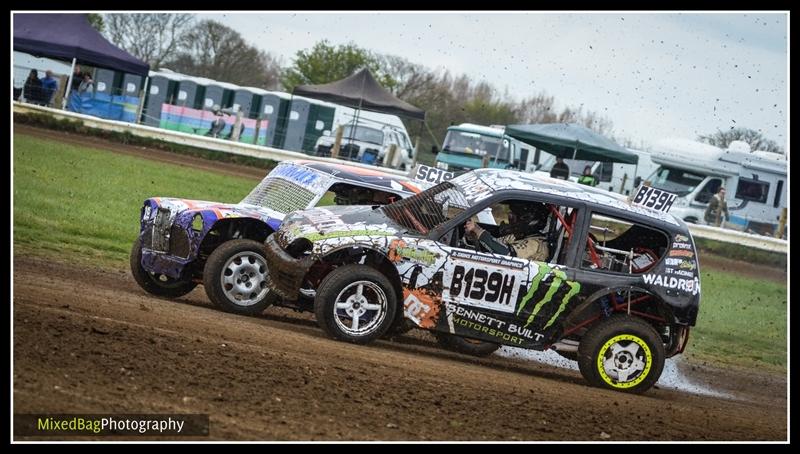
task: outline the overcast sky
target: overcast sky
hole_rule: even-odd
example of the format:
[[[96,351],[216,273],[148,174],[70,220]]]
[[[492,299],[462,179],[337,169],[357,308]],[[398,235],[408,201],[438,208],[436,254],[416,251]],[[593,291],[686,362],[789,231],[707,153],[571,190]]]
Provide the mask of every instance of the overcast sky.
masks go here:
[[[474,80],[484,80],[518,99],[543,91],[555,97],[558,107],[577,106],[603,114],[613,122],[613,135],[651,143],[663,137],[695,138],[699,135],[738,126],[756,129],[785,148],[787,139],[787,58],[787,13],[495,13],[409,12],[395,13],[251,13],[197,14],[198,18],[213,18],[237,30],[250,42],[291,64],[295,53],[325,39],[334,45],[351,43],[381,53],[397,55],[433,69],[446,69],[456,75],[464,73]]]

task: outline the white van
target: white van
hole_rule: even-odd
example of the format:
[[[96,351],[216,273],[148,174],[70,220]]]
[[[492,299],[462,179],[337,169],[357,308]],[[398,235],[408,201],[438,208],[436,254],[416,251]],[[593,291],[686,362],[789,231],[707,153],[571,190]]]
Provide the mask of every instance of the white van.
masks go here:
[[[339,126],[343,126],[343,133],[339,157],[343,159],[405,170],[412,169],[416,152],[404,124],[397,116],[361,110],[356,114],[355,109],[336,105],[332,130],[323,131],[323,136],[319,137],[314,147],[315,155],[328,157],[335,141],[336,130]],[[391,162],[385,162],[390,145],[396,145],[396,151]]]
[[[762,151],[752,151],[746,142],[733,141],[727,150],[723,150],[714,146],[686,139],[667,139],[658,142],[653,148],[652,160],[660,166],[646,179],[649,185],[679,195],[669,212],[689,223],[704,223],[704,214],[709,201],[722,185],[726,190],[726,197],[730,218],[723,226],[748,232],[772,235],[779,222],[782,210],[786,207],[787,162],[785,155]]]

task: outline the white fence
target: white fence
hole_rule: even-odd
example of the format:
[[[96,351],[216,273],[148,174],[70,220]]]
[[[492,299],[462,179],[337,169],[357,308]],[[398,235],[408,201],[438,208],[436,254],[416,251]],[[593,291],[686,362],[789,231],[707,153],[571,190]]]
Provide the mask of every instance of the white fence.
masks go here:
[[[23,113],[47,113],[58,119],[82,120],[85,126],[108,131],[128,132],[135,136],[144,137],[221,152],[277,161],[302,159],[341,164],[342,160],[307,155],[303,153],[230,141],[124,122],[109,120],[62,110],[17,102],[14,101],[14,112]],[[690,224],[689,229],[694,237],[703,238],[750,247],[773,252],[788,253],[788,241],[714,227]],[[380,167],[381,171],[405,176],[407,172],[388,168]],[[375,166],[348,161],[347,164],[376,170]]]

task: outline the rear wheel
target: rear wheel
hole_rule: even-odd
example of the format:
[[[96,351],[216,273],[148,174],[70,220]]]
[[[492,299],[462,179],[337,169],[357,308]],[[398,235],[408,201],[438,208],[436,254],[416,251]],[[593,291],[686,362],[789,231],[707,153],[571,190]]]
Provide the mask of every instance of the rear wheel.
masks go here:
[[[327,275],[320,284],[315,297],[315,313],[318,325],[330,336],[336,339],[354,343],[363,344],[371,342],[385,334],[395,320],[397,301],[395,289],[383,274],[372,268],[362,265],[351,264],[339,267]]]
[[[131,272],[136,282],[146,291],[154,295],[171,298],[176,298],[184,295],[190,292],[195,288],[197,284],[187,277],[176,279],[163,274],[149,272],[142,267],[141,261],[142,257],[141,241],[138,237],[133,244],[130,256],[130,262]]]
[[[591,328],[581,340],[578,353],[578,362],[581,373],[588,382],[595,386],[631,393],[641,393],[652,387],[661,375],[665,359],[665,350],[659,335],[652,326],[640,319],[624,315],[614,315],[600,322]]]
[[[440,346],[446,349],[473,356],[484,357],[490,355],[500,348],[499,344],[473,339],[463,337],[443,332],[434,332]]]
[[[203,275],[203,279],[205,290],[210,300],[224,311],[245,315],[252,315],[260,313],[276,300],[276,295],[270,291],[266,280],[268,272],[262,244],[253,240],[241,239],[227,241],[216,248],[207,259]]]

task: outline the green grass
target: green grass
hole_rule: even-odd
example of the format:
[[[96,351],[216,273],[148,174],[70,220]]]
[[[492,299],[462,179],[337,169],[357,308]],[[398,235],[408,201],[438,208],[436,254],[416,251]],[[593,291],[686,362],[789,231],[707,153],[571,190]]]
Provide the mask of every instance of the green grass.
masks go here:
[[[178,197],[225,202],[239,202],[255,184],[253,180],[226,176],[153,161],[16,134],[14,138],[14,253],[51,257],[63,261],[88,263],[126,270],[130,247],[138,232],[140,207],[143,200],[151,196]],[[786,365],[787,311],[787,286],[766,280],[761,281],[706,266],[702,270],[702,300],[697,325],[692,331],[686,354],[691,360],[784,370]],[[320,204],[332,204],[332,195],[328,193]]]
[[[255,186],[254,180],[227,176],[115,154],[95,149],[79,147],[24,135],[16,134],[14,138],[14,246],[20,251],[42,250],[56,255],[73,254],[105,263],[126,261],[132,244],[138,232],[140,208],[144,199],[154,196],[175,197],[226,202],[238,202]]]
[[[690,332],[689,344],[686,351],[688,357],[696,361],[707,361],[744,366],[754,366],[777,370],[785,370],[787,359],[787,285],[766,280],[758,280],[722,270],[706,267],[702,269],[701,284],[702,293],[700,309],[696,327]]]

